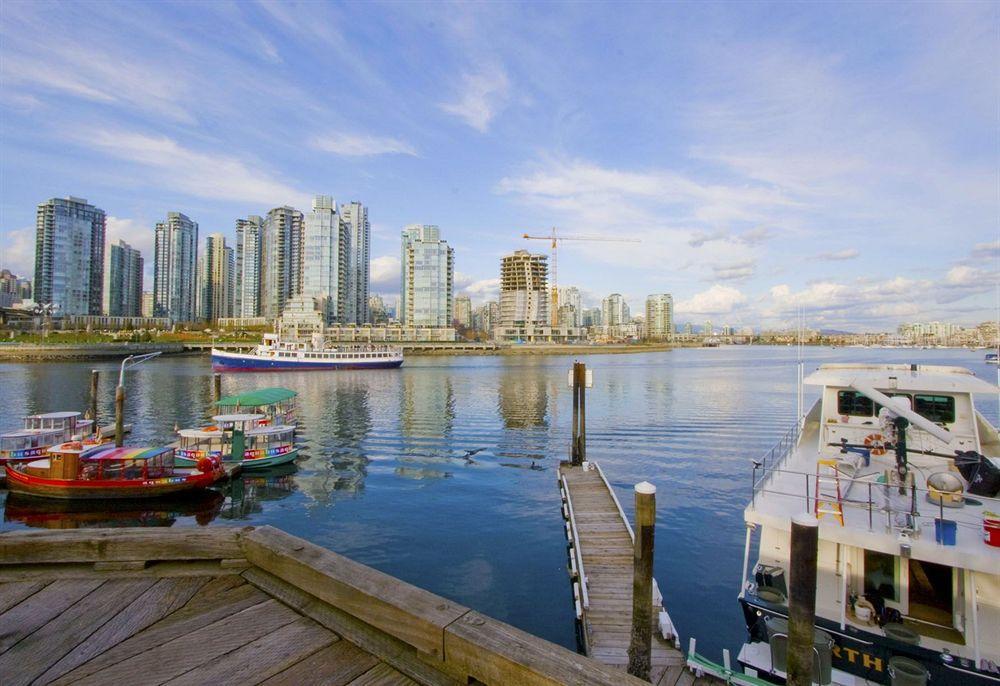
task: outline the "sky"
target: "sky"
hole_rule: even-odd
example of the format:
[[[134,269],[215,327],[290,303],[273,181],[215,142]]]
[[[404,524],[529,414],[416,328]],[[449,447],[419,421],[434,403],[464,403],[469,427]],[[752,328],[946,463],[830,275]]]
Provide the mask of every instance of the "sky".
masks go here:
[[[937,320],[973,324],[997,317],[1000,267],[1000,3],[443,3],[200,2],[78,3],[4,1],[0,6],[0,267],[32,275],[35,206],[49,197],[82,196],[107,212],[109,240],[125,239],[152,261],[153,225],[170,211],[182,211],[200,224],[200,236],[219,231],[233,238],[235,219],[288,203],[307,212],[316,193],[366,203],[372,225],[372,292],[398,292],[400,229],[410,223],[437,224],[456,253],[456,289],[479,302],[496,297],[500,257],[518,248],[548,253],[549,243],[522,239],[523,233],[628,239],[633,242],[565,241],[558,250],[558,285],[580,287],[589,306],[616,291],[639,313],[648,293],[672,293],[678,322],[776,327],[796,325],[857,331],[894,329],[899,322]]]

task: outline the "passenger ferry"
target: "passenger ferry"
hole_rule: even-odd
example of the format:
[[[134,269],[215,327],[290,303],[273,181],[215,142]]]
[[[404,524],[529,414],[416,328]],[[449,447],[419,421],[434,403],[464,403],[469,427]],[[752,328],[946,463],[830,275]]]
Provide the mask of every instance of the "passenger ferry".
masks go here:
[[[243,469],[265,468],[292,462],[298,456],[298,449],[295,443],[295,425],[272,424],[265,414],[229,414],[212,417],[216,425],[197,429],[184,429],[179,432],[179,444],[176,451],[178,465],[193,466],[205,458],[220,459],[225,462],[239,463]]]
[[[248,353],[232,352],[213,348],[211,355],[213,370],[226,372],[247,371],[373,369],[400,367],[403,362],[402,348],[375,345],[343,346],[328,347],[322,334],[313,334],[308,341],[284,340],[277,334],[265,334],[261,343]]]
[[[94,420],[81,418],[81,412],[52,412],[23,417],[23,429],[0,435],[0,469],[6,464],[33,460],[43,456],[49,447],[69,441],[74,438],[88,437],[89,442],[100,443],[101,439],[94,435]]]
[[[749,635],[737,658],[747,674],[781,684],[786,676],[790,522],[802,512],[819,520],[814,682],[847,686],[867,684],[1000,685],[1000,468],[1000,434],[974,407],[973,394],[996,394],[998,389],[962,368],[940,366],[827,364],[804,380],[823,389],[820,400],[764,460],[755,461],[751,502],[744,512],[747,529],[740,600]],[[753,531],[759,530],[759,557],[751,572],[749,565]]]

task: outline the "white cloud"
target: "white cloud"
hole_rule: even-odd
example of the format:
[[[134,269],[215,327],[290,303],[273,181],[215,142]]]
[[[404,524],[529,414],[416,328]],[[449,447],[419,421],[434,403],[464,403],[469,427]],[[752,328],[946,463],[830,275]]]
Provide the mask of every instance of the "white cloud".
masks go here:
[[[837,251],[826,252],[816,255],[816,259],[832,261],[842,261],[854,259],[860,256],[860,251],[854,248],[850,248]]]
[[[398,291],[400,283],[401,265],[399,257],[390,255],[386,255],[372,259],[370,265],[370,274],[371,286],[373,291],[385,292],[389,291],[394,292]]]
[[[313,139],[313,145],[322,150],[344,156],[369,156],[385,154],[401,154],[417,156],[415,148],[407,142],[395,138],[374,136],[341,132],[333,132]]]
[[[312,200],[310,196],[286,184],[250,163],[230,155],[197,151],[183,146],[171,138],[124,131],[98,130],[76,136],[77,142],[97,149],[109,155],[143,166],[151,172],[150,182],[171,190],[202,198],[251,202],[273,206],[289,204],[307,208]]]
[[[737,289],[732,287],[715,284],[706,291],[696,294],[690,298],[678,302],[676,306],[677,313],[698,315],[725,314],[731,313],[739,306],[747,302],[747,296]]]
[[[474,301],[479,302],[490,300],[498,300],[499,296],[499,291],[500,279],[496,277],[494,278],[473,281],[464,286],[462,290],[469,295]]]
[[[463,75],[462,91],[457,100],[439,105],[442,110],[458,117],[470,126],[484,133],[488,130],[491,122],[508,102],[510,83],[506,73],[500,65],[490,65],[475,73],[467,73]]]
[[[35,247],[36,233],[35,227],[25,227],[20,229],[6,230],[0,236],[0,269],[8,269],[19,276],[33,278],[34,270]]]
[[[730,264],[718,265],[712,265],[714,280],[723,280],[740,281],[745,280],[753,276],[756,270],[756,262],[754,259]]]

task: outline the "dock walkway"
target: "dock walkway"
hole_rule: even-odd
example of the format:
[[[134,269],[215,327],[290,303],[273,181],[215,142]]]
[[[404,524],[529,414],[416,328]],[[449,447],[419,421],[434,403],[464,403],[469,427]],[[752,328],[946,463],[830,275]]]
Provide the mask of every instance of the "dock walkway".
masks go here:
[[[631,634],[633,568],[633,531],[609,483],[597,463],[589,463],[589,469],[564,463],[559,467],[559,479],[570,549],[570,573],[573,580],[577,616],[581,625],[581,637],[585,653],[603,664],[627,671],[629,645]],[[671,642],[663,639],[659,626],[660,613],[666,614],[658,589],[654,580],[651,682],[659,686],[723,683],[711,677],[696,678],[685,668],[686,656]]]

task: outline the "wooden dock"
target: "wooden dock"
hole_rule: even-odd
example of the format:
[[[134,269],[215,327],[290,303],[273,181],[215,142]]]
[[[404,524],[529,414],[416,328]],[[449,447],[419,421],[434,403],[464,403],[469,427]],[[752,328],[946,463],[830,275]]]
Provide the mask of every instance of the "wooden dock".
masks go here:
[[[470,684],[537,686],[639,686],[646,683],[476,612],[271,527],[237,529],[216,527],[191,529],[100,529],[60,532],[13,532],[0,535],[0,681],[6,686],[26,684],[236,684],[362,686],[466,686]]]
[[[634,534],[617,498],[599,466],[591,461],[588,469],[563,462],[558,470],[567,537],[570,543],[569,555],[577,617],[580,623],[580,638],[585,654],[606,665],[625,671],[629,660],[627,652],[631,635]],[[711,677],[698,678],[685,668],[686,657],[671,640],[665,640],[660,629],[660,617],[664,618],[672,633],[673,627],[662,604],[662,599],[654,580],[653,605],[653,630],[651,682],[659,686],[723,683]]]

